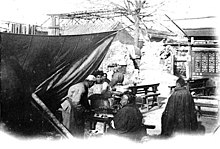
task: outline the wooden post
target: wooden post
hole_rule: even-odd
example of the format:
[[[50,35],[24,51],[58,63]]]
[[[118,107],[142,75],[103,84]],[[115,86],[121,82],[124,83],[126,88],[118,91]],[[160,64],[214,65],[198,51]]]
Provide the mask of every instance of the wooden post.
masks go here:
[[[60,35],[60,18],[58,16],[57,20],[56,27],[55,31],[56,29],[56,35]]]
[[[170,73],[174,75],[175,61],[175,55],[172,51],[171,53],[171,57],[170,55],[171,60],[171,64]]]
[[[13,33],[18,34],[18,24],[15,24],[15,32]]]
[[[61,135],[65,137],[70,139],[70,138],[74,139],[73,138],[72,134],[68,131],[66,127],[62,126],[64,125],[60,123],[54,115],[47,107],[40,99],[35,93],[32,93],[32,97],[37,104],[43,109],[43,114],[47,114],[47,117],[46,117],[50,123],[54,126],[57,131],[60,132]],[[48,117],[50,118],[47,118]]]
[[[26,27],[26,34],[29,34],[30,27],[29,23]]]
[[[50,33],[48,34],[53,35],[59,35],[60,33],[60,18],[54,15],[51,15],[51,26],[49,27],[50,31]]]
[[[189,54],[189,79],[193,78],[192,77],[192,66],[193,68],[192,63],[192,45],[194,41],[194,37],[191,37],[190,41]]]
[[[192,66],[193,68],[192,63],[193,65],[192,60],[192,48],[193,38],[189,39],[188,43],[189,41],[189,49],[187,53],[187,60],[186,73],[186,77],[188,80],[192,78]]]
[[[23,28],[23,34],[26,34],[26,25],[24,25]]]
[[[56,28],[55,30],[56,22],[56,17],[55,16],[51,16],[51,30],[50,34],[52,35],[56,35]]]
[[[189,42],[189,49],[187,55],[187,62],[186,73],[186,77],[188,81],[187,82],[187,89],[189,90],[190,89],[190,85],[189,80],[193,79],[192,78],[192,67],[195,67],[191,65],[193,64],[192,61],[192,45],[194,41],[194,39],[195,38],[191,37],[188,42]]]
[[[9,32],[12,33],[13,33],[13,24],[9,22]]]
[[[23,25],[19,24],[18,26],[19,30],[19,34],[23,33],[22,32],[22,28],[20,27]]]

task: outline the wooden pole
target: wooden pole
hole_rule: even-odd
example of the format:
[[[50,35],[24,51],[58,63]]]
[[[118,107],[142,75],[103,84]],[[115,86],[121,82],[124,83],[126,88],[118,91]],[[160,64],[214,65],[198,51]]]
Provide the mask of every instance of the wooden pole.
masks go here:
[[[178,28],[187,38],[188,36],[181,27],[176,24],[169,16],[165,14],[165,16]]]
[[[47,114],[47,115],[49,118],[46,117],[49,121],[55,128],[59,133],[60,131],[60,134],[66,138],[73,139],[73,137],[71,133],[67,130],[68,129],[64,127],[63,124],[60,123],[54,115],[47,107],[40,99],[35,93],[32,93],[32,97],[37,104],[42,108],[44,112],[43,113]]]
[[[189,79],[192,79],[192,66],[193,68],[192,63],[192,46],[189,46],[189,62],[188,60],[189,66]],[[191,44],[189,45],[192,45],[194,41],[194,37],[191,37],[190,42]]]
[[[56,35],[56,28],[55,30],[56,22],[56,17],[55,16],[51,16],[51,26],[52,28],[50,32],[50,35]]]

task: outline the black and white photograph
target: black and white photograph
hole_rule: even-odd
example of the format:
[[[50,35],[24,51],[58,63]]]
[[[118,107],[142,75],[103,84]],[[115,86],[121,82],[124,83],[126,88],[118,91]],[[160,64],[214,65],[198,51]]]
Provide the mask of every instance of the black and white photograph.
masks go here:
[[[219,6],[217,0],[1,0],[0,19],[1,79],[0,116],[0,134],[1,146],[31,148],[39,147],[48,148],[89,148],[143,148],[147,147],[160,148],[215,148],[219,145],[220,127],[219,117],[220,101],[219,89],[220,85],[219,77],[220,73],[219,22]]]

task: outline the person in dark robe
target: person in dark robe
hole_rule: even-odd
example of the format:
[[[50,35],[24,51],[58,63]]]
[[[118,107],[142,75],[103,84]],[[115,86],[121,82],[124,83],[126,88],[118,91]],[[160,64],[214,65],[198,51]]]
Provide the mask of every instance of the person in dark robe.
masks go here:
[[[197,117],[194,100],[193,100],[192,96],[185,86],[185,81],[183,78],[179,78],[176,82],[176,87],[171,95],[168,100],[167,104],[163,113],[162,112],[161,125],[162,129],[161,134],[161,136],[166,137],[170,137],[174,135],[175,133],[190,134],[194,133],[197,131],[198,125]]]
[[[84,135],[85,121],[86,115],[86,111],[89,111],[91,108],[88,101],[88,88],[90,88],[94,83],[96,79],[95,78],[93,75],[89,75],[85,80],[85,81],[78,83],[74,85],[69,88],[67,97],[65,99],[61,105],[62,109],[62,113],[63,123],[66,128],[70,131],[73,136],[78,137],[83,137]]]
[[[136,141],[140,141],[142,137],[146,135],[146,130],[143,124],[142,123],[143,116],[142,115],[138,108],[136,107],[135,102],[135,96],[131,93],[127,91],[123,94],[121,101],[120,102],[122,106],[122,107],[116,114],[113,119],[112,126],[114,129],[110,131],[110,132],[119,136],[125,137],[132,140]]]

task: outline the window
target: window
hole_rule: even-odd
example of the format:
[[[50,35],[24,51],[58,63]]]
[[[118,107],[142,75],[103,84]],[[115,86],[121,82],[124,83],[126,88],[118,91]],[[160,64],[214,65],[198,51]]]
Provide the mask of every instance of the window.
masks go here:
[[[193,75],[200,75],[198,76],[205,75],[214,75],[218,74],[220,69],[219,68],[219,56],[217,51],[216,50],[212,50],[208,49],[210,50],[197,50],[192,52],[193,63],[193,67],[192,72],[193,70]]]

